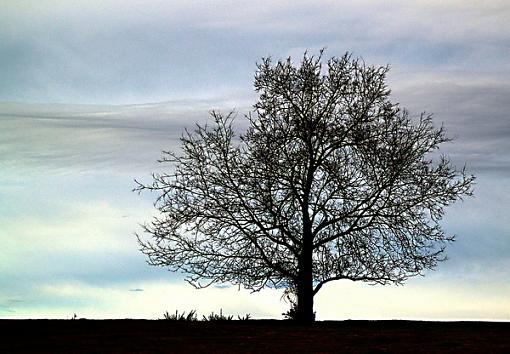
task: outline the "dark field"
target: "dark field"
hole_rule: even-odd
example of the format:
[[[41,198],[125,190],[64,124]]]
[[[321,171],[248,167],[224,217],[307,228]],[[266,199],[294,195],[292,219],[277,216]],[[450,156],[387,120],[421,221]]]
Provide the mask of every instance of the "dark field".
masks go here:
[[[139,353],[161,352],[254,353],[289,352],[318,353],[506,353],[510,353],[510,323],[472,322],[367,321],[318,322],[310,326],[292,324],[286,321],[272,321],[260,320],[217,322],[184,322],[136,320],[0,320],[0,353],[21,352],[54,352]]]

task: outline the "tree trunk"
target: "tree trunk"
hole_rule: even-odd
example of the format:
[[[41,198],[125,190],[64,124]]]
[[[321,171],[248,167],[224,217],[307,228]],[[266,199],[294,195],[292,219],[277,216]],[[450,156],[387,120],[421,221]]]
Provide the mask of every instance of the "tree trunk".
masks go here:
[[[302,206],[303,222],[303,240],[301,252],[298,262],[297,306],[296,320],[303,323],[310,323],[315,321],[315,315],[313,309],[313,299],[314,295],[313,290],[313,246],[312,223],[309,213],[309,196],[313,179],[313,170],[310,162],[310,167],[308,168],[307,179],[304,196],[304,201]],[[309,155],[313,155],[311,151]]]
[[[315,314],[313,310],[313,300],[314,296],[313,291],[312,257],[312,251],[305,250],[309,252],[303,252],[303,253],[299,262],[299,270],[297,288],[297,305],[296,320],[303,323],[310,323],[315,321]]]

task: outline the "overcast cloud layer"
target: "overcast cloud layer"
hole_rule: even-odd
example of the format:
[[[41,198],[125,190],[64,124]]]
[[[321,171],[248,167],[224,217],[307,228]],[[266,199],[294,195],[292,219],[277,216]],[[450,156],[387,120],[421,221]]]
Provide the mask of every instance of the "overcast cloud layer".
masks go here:
[[[323,47],[329,48],[329,54],[339,55],[348,49],[376,64],[391,63],[400,74],[423,72],[436,75],[451,72],[461,77],[468,75],[480,80],[482,75],[496,75],[501,81],[508,80],[510,45],[510,8],[506,1],[487,1],[482,4],[478,1],[317,1],[238,1],[68,1],[17,1],[4,4],[0,18],[0,75],[0,100],[76,103],[133,103],[163,101],[175,98],[208,97],[249,91],[254,62],[264,56],[301,55],[304,49],[316,50]]]
[[[510,5],[505,1],[345,1],[237,1],[16,1],[4,3],[0,15],[0,234],[0,317],[70,317],[75,312],[87,317],[158,317],[166,310],[197,309],[203,313],[222,308],[233,313],[249,312],[259,317],[278,317],[287,305],[279,301],[280,292],[270,290],[253,295],[222,287],[196,292],[180,280],[180,276],[146,266],[133,234],[152,214],[152,196],[132,194],[133,178],[148,180],[150,173],[161,167],[155,162],[163,149],[177,149],[183,129],[206,121],[209,109],[237,110],[240,122],[256,98],[252,86],[255,63],[269,54],[276,59],[292,56],[297,62],[305,49],[315,53],[326,46],[326,56],[339,56],[349,50],[370,64],[392,66],[388,81],[394,99],[416,116],[423,111],[434,113],[436,124],[443,123],[455,141],[442,148],[460,168],[464,165],[478,177],[474,197],[450,209],[443,224],[459,238],[449,249],[450,260],[423,279],[413,279],[408,286],[386,288],[340,283],[326,287],[316,299],[319,318],[405,318],[510,319],[509,276],[505,270],[510,268],[510,228],[506,222],[510,200],[510,61]]]

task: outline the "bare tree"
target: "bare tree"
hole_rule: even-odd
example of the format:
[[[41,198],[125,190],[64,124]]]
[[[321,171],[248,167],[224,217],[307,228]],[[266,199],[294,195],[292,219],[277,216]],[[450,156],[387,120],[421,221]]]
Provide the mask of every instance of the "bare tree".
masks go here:
[[[256,291],[266,286],[285,288],[294,294],[297,300],[295,311],[297,320],[307,322],[314,321],[313,298],[327,282],[344,279],[382,284],[403,282],[408,278],[433,268],[444,259],[443,250],[454,237],[445,234],[440,225],[444,207],[471,194],[474,177],[456,169],[445,156],[436,153],[440,144],[447,141],[443,128],[435,128],[428,114],[411,119],[407,111],[389,100],[390,91],[384,81],[389,68],[369,66],[348,54],[324,62],[322,52],[317,56],[304,55],[298,67],[289,59],[273,63],[268,57],[256,66],[255,89],[261,96],[248,118],[250,125],[247,131],[238,135],[233,127],[234,113],[225,115],[213,111],[214,125],[199,126],[183,135],[181,153],[165,152],[161,161],[172,165],[171,173],[153,174],[153,184],[138,184],[137,191],[150,190],[159,193],[155,204],[160,214],[144,227],[150,238],[139,241],[151,264],[186,273],[188,282],[198,287],[205,287],[213,283],[232,283]]]

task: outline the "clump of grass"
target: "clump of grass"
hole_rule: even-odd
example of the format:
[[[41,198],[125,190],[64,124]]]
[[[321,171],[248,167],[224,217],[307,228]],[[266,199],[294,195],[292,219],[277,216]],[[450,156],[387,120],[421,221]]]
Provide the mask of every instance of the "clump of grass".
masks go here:
[[[222,310],[221,308],[219,314],[216,314],[213,312],[209,315],[207,317],[204,315],[202,320],[205,321],[229,321],[233,320],[233,316],[231,315],[227,316],[223,315]]]
[[[164,320],[175,321],[187,321],[189,322],[194,321],[198,321],[197,315],[195,310],[191,310],[187,315],[185,311],[182,313],[180,313],[176,310],[175,314],[169,314],[167,310],[164,315]]]
[[[237,318],[238,316],[238,320],[243,321],[247,321],[251,319],[251,315],[249,314],[244,315],[246,316],[242,316],[238,315]]]
[[[163,320],[173,321],[188,322],[198,321],[197,312],[193,310],[186,314],[186,312],[179,313],[177,309],[174,314],[170,314],[167,310],[163,315]],[[212,312],[207,316],[203,315],[201,321],[230,321],[234,320],[234,315],[224,315],[221,308],[219,314]],[[251,314],[247,314],[243,316],[238,315],[236,320],[243,321],[247,321],[251,319]]]
[[[179,311],[175,310],[175,313],[170,314],[167,310],[163,315],[163,320],[171,321],[186,322],[193,322],[198,320],[197,312],[194,309],[186,314],[186,310],[179,314]],[[212,312],[207,316],[202,316],[202,321],[208,322],[223,321],[230,321],[234,320],[234,315],[227,315],[229,316],[223,314],[223,309],[220,309],[220,313],[216,313]],[[251,315],[248,313],[243,316],[237,315],[237,321],[247,321],[251,319]]]
[[[281,314],[283,315],[285,320],[290,320],[292,321],[297,319],[297,307],[295,304],[291,304],[291,306],[289,310]]]
[[[72,317],[69,319],[73,321],[75,320],[79,320],[81,321],[86,320],[88,319],[81,317],[82,318],[78,318],[77,314],[75,312]]]
[[[297,304],[293,303],[292,302],[290,309],[286,312],[281,314],[283,315],[285,320],[295,321],[298,319],[297,312]],[[313,315],[315,320],[316,313],[314,311]]]

